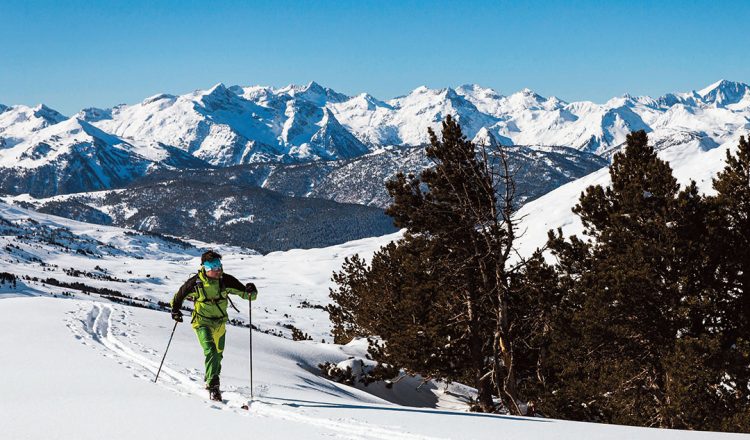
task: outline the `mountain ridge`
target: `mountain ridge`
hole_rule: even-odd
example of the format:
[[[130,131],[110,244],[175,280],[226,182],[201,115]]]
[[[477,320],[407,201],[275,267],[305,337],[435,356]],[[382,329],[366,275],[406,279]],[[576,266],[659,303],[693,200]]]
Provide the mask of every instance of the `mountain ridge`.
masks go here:
[[[629,111],[637,115],[649,129],[659,125],[658,117],[677,105],[700,111],[721,109],[750,115],[750,85],[722,79],[697,91],[664,94],[658,97],[623,95],[599,104],[589,101],[566,102],[554,96],[546,98],[527,88],[508,95],[474,84],[437,89],[420,86],[404,95],[384,101],[366,93],[348,96],[312,81],[304,86],[294,85],[278,88],[263,86],[226,86],[220,82],[209,88],[180,95],[159,93],[133,105],[119,105],[109,109],[83,109],[78,116],[106,131],[124,138],[157,141],[183,149],[193,154],[203,146],[211,154],[214,145],[202,145],[207,137],[221,137],[225,145],[240,142],[269,147],[279,155],[275,158],[264,155],[246,157],[244,163],[274,160],[283,161],[289,150],[310,141],[316,131],[302,130],[304,137],[289,137],[283,127],[291,120],[308,127],[319,124],[326,114],[325,109],[364,146],[403,145],[412,146],[427,142],[426,127],[436,128],[449,113],[459,121],[471,139],[484,127],[509,144],[563,145],[599,154],[622,141],[619,128],[603,126],[601,120]],[[53,112],[57,123],[62,115],[42,104],[34,108],[36,113]],[[294,157],[291,161],[330,159],[313,155],[309,157]],[[234,163],[214,163],[221,166],[239,164],[236,158]],[[684,124],[680,127],[688,131],[695,128]],[[555,134],[539,135],[550,130]],[[0,137],[4,136],[0,122]]]
[[[566,102],[553,96],[546,98],[527,88],[509,95],[475,84],[437,89],[421,86],[400,97],[384,101],[365,93],[351,97],[314,82],[277,88],[262,86],[227,86],[220,82],[209,88],[180,95],[159,93],[132,105],[119,105],[108,109],[86,108],[69,118],[42,104],[33,107],[11,106],[0,112],[0,191],[15,193],[29,192],[39,195],[53,195],[50,189],[40,187],[51,179],[50,168],[66,170],[66,165],[54,162],[55,145],[73,145],[76,133],[62,132],[51,140],[39,141],[38,133],[67,121],[88,126],[100,141],[98,148],[126,155],[116,161],[118,167],[137,168],[133,180],[160,168],[221,167],[257,163],[291,164],[353,159],[387,146],[412,147],[429,143],[429,129],[439,133],[441,123],[449,114],[458,121],[468,139],[483,139],[507,146],[566,147],[607,157],[623,145],[626,135],[635,130],[645,130],[657,148],[698,140],[701,148],[710,149],[750,129],[750,86],[744,83],[720,80],[698,91],[666,94],[657,98],[625,94],[600,104],[588,101]],[[70,192],[102,189],[97,174],[85,167],[82,172],[93,172],[75,185],[52,186]],[[30,151],[19,164],[17,145]],[[119,174],[116,170],[104,170],[103,174]],[[40,176],[29,170],[46,170]]]

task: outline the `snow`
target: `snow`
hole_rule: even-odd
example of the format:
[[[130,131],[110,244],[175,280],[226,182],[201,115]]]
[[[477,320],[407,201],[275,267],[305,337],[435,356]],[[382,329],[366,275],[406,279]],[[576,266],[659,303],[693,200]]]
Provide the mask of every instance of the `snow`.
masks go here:
[[[35,107],[30,107],[22,105],[7,107],[3,106],[0,115],[0,138],[6,138],[5,147],[10,146],[21,141],[30,134],[52,125],[59,123],[67,118],[55,111],[41,104]]]
[[[728,438],[723,434],[669,431],[465,412],[465,399],[473,390],[453,383],[446,394],[446,384],[430,381],[418,389],[421,379],[407,377],[388,389],[381,384],[351,387],[322,378],[318,366],[322,362],[360,367],[372,362],[365,360],[366,341],[358,339],[345,346],[331,344],[326,312],[312,306],[326,305],[331,272],[340,268],[344,258],[357,253],[368,259],[379,247],[400,237],[400,233],[360,240],[326,248],[277,252],[262,256],[245,249],[191,241],[195,247],[180,247],[162,239],[113,227],[86,224],[0,204],[0,216],[19,230],[0,236],[0,258],[13,273],[114,289],[139,297],[168,301],[181,283],[198,268],[201,250],[211,247],[223,253],[225,270],[244,282],[252,281],[260,288],[258,300],[252,303],[253,323],[261,330],[253,333],[253,398],[249,411],[240,408],[250,400],[248,328],[228,326],[222,373],[222,386],[227,405],[208,401],[202,382],[202,352],[188,323],[178,324],[158,384],[152,382],[174,324],[166,312],[115,304],[93,294],[21,278],[16,287],[0,285],[0,320],[6,328],[1,386],[0,423],[4,438],[61,438],[94,439],[244,437],[395,439],[495,439],[500,431],[506,439],[550,438],[573,439],[584,437],[616,439]],[[119,281],[70,276],[64,271],[69,268],[116,277]],[[286,325],[291,324],[312,336],[313,341],[291,341]],[[247,303],[237,299],[240,314],[230,310],[230,317],[247,322]],[[54,230],[55,244],[39,239]],[[85,248],[94,253],[86,256],[76,251]],[[286,334],[284,339],[261,331]]]
[[[222,200],[212,211],[212,215],[216,221],[220,221],[224,216],[232,216],[231,207],[237,203],[234,197],[229,197]]]
[[[4,438],[63,438],[94,439],[247,437],[273,436],[278,438],[443,439],[455,438],[494,439],[500,431],[506,439],[549,438],[576,439],[588,436],[613,439],[639,438],[648,439],[728,439],[726,434],[672,431],[580,423],[401,406],[389,403],[361,390],[328,381],[316,373],[318,363],[327,360],[346,362],[353,347],[307,342],[296,342],[256,332],[253,336],[253,398],[250,402],[249,375],[249,350],[247,329],[229,326],[222,372],[222,386],[227,404],[208,401],[202,382],[202,352],[191,329],[185,324],[178,325],[157,384],[153,380],[173,325],[167,314],[90,300],[68,300],[45,297],[8,297],[0,293],[0,318],[7,328],[25,331],[6,339],[4,350],[15,355],[6,357],[0,381],[4,398],[0,402]],[[249,402],[249,411],[239,408]]]
[[[485,132],[503,144],[565,146],[601,154],[620,146],[629,131],[643,129],[661,136],[685,136],[702,137],[717,146],[750,126],[750,85],[721,80],[697,92],[670,93],[658,98],[626,95],[613,98],[602,104],[585,101],[568,103],[555,97],[544,98],[528,88],[508,95],[474,84],[456,88],[432,89],[422,86],[403,96],[384,101],[365,93],[349,97],[313,82],[304,86],[292,85],[278,89],[262,86],[226,86],[221,84],[182,95],[158,94],[133,105],[122,105],[109,109],[86,108],[72,118],[87,122],[117,139],[128,151],[156,163],[170,158],[169,146],[218,166],[270,161],[298,162],[355,157],[384,145],[421,145],[429,141],[427,129],[440,130],[440,125],[447,115],[455,116],[469,139]],[[0,151],[26,141],[35,133],[65,120],[64,116],[46,107],[13,106],[0,113]],[[13,156],[6,159],[5,167],[14,161]]]
[[[245,222],[252,223],[254,222],[255,216],[252,214],[247,216],[235,218],[227,221],[224,225],[231,225],[237,223]],[[195,210],[191,210],[191,212],[193,211]],[[194,214],[190,216],[194,216]]]
[[[113,146],[123,142],[97,129],[85,122],[72,118],[53,125],[48,126],[33,133],[26,139],[11,148],[5,150],[0,158],[0,166],[9,167],[21,167],[25,168],[38,167],[56,159],[62,155],[70,152],[77,147],[93,143],[96,138],[109,143]]]
[[[700,96],[704,97],[710,93],[712,91],[716,89],[726,82],[725,78],[720,80],[714,83],[713,83],[702,89],[697,92]]]
[[[0,225],[7,232],[0,237],[0,259],[8,272],[38,278],[18,281],[18,286],[0,285],[0,320],[5,327],[0,428],[4,438],[204,438],[219,434],[234,437],[413,439],[452,438],[502,438],[711,439],[730,438],[727,434],[673,431],[466,413],[463,399],[472,393],[467,387],[430,381],[418,389],[419,378],[406,378],[390,390],[381,385],[349,387],[322,378],[317,365],[322,362],[367,369],[364,340],[342,346],[331,344],[330,323],[322,307],[327,304],[332,272],[339,270],[344,259],[357,253],[368,260],[379,247],[400,237],[400,233],[360,240],[326,248],[257,254],[251,250],[189,240],[188,246],[134,231],[77,222],[18,208],[0,201],[0,217],[10,223]],[[423,143],[427,127],[437,128],[443,116],[455,113],[471,138],[540,145],[539,149],[565,144],[600,152],[616,151],[631,129],[646,128],[661,157],[669,161],[681,185],[694,178],[702,191],[711,193],[711,179],[724,165],[725,152],[735,147],[740,133],[749,128],[750,96],[742,84],[721,81],[701,91],[654,98],[622,96],[601,105],[587,102],[567,103],[526,90],[507,96],[476,85],[434,90],[422,86],[406,96],[383,102],[365,94],[350,98],[314,83],[284,88],[217,86],[182,96],[156,95],[137,105],[86,111],[69,119],[45,107],[6,107],[0,114],[0,162],[9,167],[20,164],[22,154],[42,144],[50,144],[38,162],[95,139],[153,161],[161,160],[160,141],[222,164],[251,160],[258,147],[267,155],[297,153],[313,157],[326,150],[313,150],[312,139],[329,137],[342,126],[367,143]],[[244,282],[253,281],[261,293],[253,305],[254,398],[249,412],[239,407],[250,400],[248,329],[229,326],[221,379],[228,405],[209,402],[202,386],[202,352],[188,324],[178,325],[158,384],[151,382],[173,325],[167,313],[111,303],[99,296],[39,281],[49,278],[120,291],[145,304],[169,300],[182,282],[198,269],[201,252],[210,247],[223,254],[225,270]],[[524,206],[518,214],[521,229],[520,254],[527,255],[545,242],[548,230],[562,227],[564,235],[581,234],[583,228],[571,208],[588,185],[610,183],[606,168],[564,186]],[[248,322],[247,303],[236,301],[241,312],[230,311],[230,317]],[[290,341],[290,326],[310,335],[311,341]],[[230,205],[228,198],[217,212],[218,220]],[[2,200],[34,202],[24,195]],[[71,275],[71,268],[89,273],[83,277]],[[253,221],[252,214],[234,221]],[[94,200],[105,192],[88,194]],[[128,216],[130,207],[120,206]]]
[[[717,107],[726,107],[732,109],[741,109],[750,105],[750,86],[741,83],[724,80],[723,79],[698,92],[698,95],[706,102],[711,103]]]
[[[520,237],[518,241],[518,250],[521,255],[529,255],[537,248],[543,246],[547,239],[547,231],[562,228],[564,236],[574,235],[583,236],[583,226],[579,219],[572,211],[572,207],[576,205],[581,195],[589,185],[597,185],[608,186],[611,182],[608,168],[604,168],[582,178],[568,183],[521,207],[518,213]],[[725,165],[726,150],[735,150],[738,144],[739,135],[715,148],[706,151],[699,139],[679,144],[659,151],[658,156],[669,163],[675,177],[682,186],[687,185],[692,180],[696,181],[700,191],[707,194],[713,194],[712,179]],[[655,136],[650,135],[650,144]]]

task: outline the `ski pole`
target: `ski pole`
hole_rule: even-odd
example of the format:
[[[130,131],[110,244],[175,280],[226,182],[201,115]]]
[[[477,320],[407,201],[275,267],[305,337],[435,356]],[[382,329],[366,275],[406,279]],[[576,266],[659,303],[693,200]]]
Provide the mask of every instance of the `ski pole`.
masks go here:
[[[171,333],[164,355],[162,359],[154,381],[154,383],[156,383],[161,370],[165,359],[175,331],[178,323],[180,322],[176,321],[175,320],[175,324]]]
[[[250,352],[249,350],[250,370],[250,385],[251,403],[253,399],[253,357],[252,334],[252,300],[248,300],[249,320],[249,346]]]

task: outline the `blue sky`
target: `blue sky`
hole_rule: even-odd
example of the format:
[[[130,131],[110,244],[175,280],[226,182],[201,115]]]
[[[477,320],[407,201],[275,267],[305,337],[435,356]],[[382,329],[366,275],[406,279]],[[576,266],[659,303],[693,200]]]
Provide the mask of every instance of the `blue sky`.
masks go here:
[[[568,101],[588,99],[599,102],[623,93],[656,95],[701,88],[721,78],[750,82],[750,1],[473,1],[214,1],[67,1],[0,0],[0,104],[31,104],[43,102],[69,115],[87,106],[107,107],[120,103],[134,103],[159,92],[183,93],[217,83],[280,86],[313,80],[349,95],[366,91],[383,100],[404,94],[418,86],[445,87],[474,82],[508,95],[526,86],[545,96],[554,95]]]

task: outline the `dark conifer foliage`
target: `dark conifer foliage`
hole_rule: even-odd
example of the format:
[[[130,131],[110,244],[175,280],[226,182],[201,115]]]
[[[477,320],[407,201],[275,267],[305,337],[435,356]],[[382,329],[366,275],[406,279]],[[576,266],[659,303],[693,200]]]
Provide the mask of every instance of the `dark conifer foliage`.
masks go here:
[[[550,332],[546,395],[542,407],[549,414],[565,418],[671,428],[741,430],[742,421],[733,416],[747,408],[747,350],[742,348],[748,334],[740,317],[743,298],[742,270],[735,270],[744,257],[741,250],[730,246],[743,236],[741,206],[729,206],[722,194],[731,192],[733,200],[743,200],[738,194],[749,189],[744,167],[730,156],[727,168],[715,182],[719,195],[710,200],[700,195],[694,182],[681,191],[668,165],[657,157],[644,132],[629,134],[625,151],[615,155],[610,171],[612,182],[609,188],[589,187],[574,210],[580,217],[591,240],[566,239],[551,232],[549,246],[558,258],[557,277],[562,293]]]
[[[724,283],[723,289],[726,294],[723,300],[727,302],[727,309],[732,311],[726,321],[732,325],[731,331],[735,337],[750,336],[750,143],[741,136],[737,156],[728,151],[726,159],[727,165],[714,181],[714,188],[717,194],[709,199],[713,209],[713,239],[719,241],[720,261],[721,278]]]
[[[712,182],[717,194],[707,199],[711,209],[709,241],[713,250],[710,257],[717,262],[718,296],[711,304],[714,318],[713,324],[722,335],[719,348],[722,362],[727,370],[723,382],[731,384],[723,394],[726,414],[734,416],[725,418],[722,428],[727,430],[750,432],[750,204],[750,142],[741,136],[736,155],[728,151],[724,170]]]
[[[524,382],[522,389],[537,389],[527,381],[537,382],[539,347],[528,348],[523,355],[516,352],[516,339],[532,341],[531,333],[542,327],[536,315],[516,307],[523,302],[539,303],[533,296],[543,291],[539,284],[522,290],[524,265],[508,266],[515,232],[511,218],[514,208],[514,181],[502,148],[494,151],[479,149],[464,137],[459,125],[450,116],[444,121],[441,139],[430,130],[431,142],[425,152],[435,165],[418,176],[399,174],[386,185],[394,203],[386,210],[398,227],[407,229],[403,240],[379,250],[368,267],[357,257],[347,261],[341,272],[333,275],[338,288],[330,293],[335,302],[329,309],[337,340],[344,341],[354,336],[378,335],[371,345],[371,354],[379,361],[401,366],[414,373],[471,383],[478,389],[477,411],[496,411],[493,395],[501,400],[505,409],[516,414],[522,413],[519,403],[528,399],[519,389],[519,383]]]
[[[372,339],[370,350],[374,358],[384,363],[400,366],[412,372],[418,372],[428,377],[449,377],[463,380],[470,379],[462,375],[462,364],[455,360],[467,358],[467,353],[462,352],[462,344],[452,344],[459,336],[453,327],[445,325],[443,305],[454,300],[452,290],[438,282],[433,264],[427,256],[430,251],[426,240],[414,237],[409,246],[392,243],[375,253],[370,266],[366,267],[360,258],[355,256],[345,264],[340,273],[334,274],[334,281],[340,286],[330,294],[336,303],[328,308],[334,324],[334,334],[337,342],[346,342],[355,336],[377,336],[378,340]]]
[[[668,164],[658,158],[644,131],[629,134],[625,150],[615,154],[610,170],[612,185],[588,187],[573,210],[581,218],[587,238],[569,237],[550,231],[547,247],[526,259],[511,258],[516,231],[512,217],[515,185],[501,150],[492,156],[465,140],[456,121],[446,119],[441,140],[433,133],[427,152],[436,165],[419,176],[400,174],[386,185],[394,201],[387,212],[405,232],[404,238],[377,251],[369,266],[356,255],[333,277],[338,287],[330,292],[335,304],[329,307],[337,343],[359,336],[371,337],[371,354],[376,360],[427,376],[470,383],[478,389],[477,411],[494,411],[497,398],[508,412],[522,414],[523,403],[533,404],[535,412],[558,418],[670,428],[750,432],[750,165],[750,145],[742,137],[736,154],[727,153],[727,166],[714,180],[715,195],[703,196],[694,182],[681,189]],[[544,258],[545,254],[557,260],[552,266]]]
[[[612,182],[610,188],[588,187],[574,211],[581,219],[591,242],[563,245],[553,239],[551,246],[560,258],[563,276],[569,277],[572,291],[554,337],[554,361],[559,367],[557,380],[566,390],[550,398],[551,406],[573,417],[608,422],[666,427],[675,426],[666,409],[671,399],[669,377],[664,360],[673,354],[678,335],[685,330],[685,323],[677,311],[686,297],[688,286],[683,279],[696,269],[693,261],[679,261],[678,255],[689,238],[680,235],[681,222],[692,222],[690,215],[681,215],[678,200],[697,195],[691,192],[678,196],[679,187],[668,165],[657,157],[653,149],[648,146],[645,131],[629,134],[625,151],[615,155],[610,171]]]

